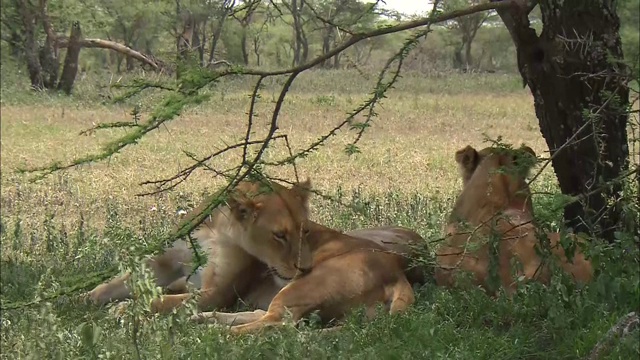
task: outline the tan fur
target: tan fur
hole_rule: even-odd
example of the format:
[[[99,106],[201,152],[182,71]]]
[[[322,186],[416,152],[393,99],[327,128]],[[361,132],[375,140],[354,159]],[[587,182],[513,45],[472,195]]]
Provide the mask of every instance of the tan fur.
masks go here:
[[[271,182],[272,192],[264,193],[264,186],[258,183],[245,181],[239,184],[229,198],[228,205],[221,206],[214,210],[209,218],[193,231],[191,235],[207,253],[208,262],[196,278],[200,278],[201,295],[197,307],[202,310],[225,308],[235,304],[238,297],[261,282],[262,277],[271,276],[288,281],[309,271],[311,267],[311,253],[307,244],[303,239],[305,230],[303,226],[308,216],[308,197],[309,181],[294,185],[291,190]],[[178,306],[191,296],[186,293],[187,277],[191,272],[191,251],[186,240],[178,240],[166,252],[147,261],[155,276],[157,285],[177,294],[164,296],[152,304],[153,311],[166,312]],[[132,295],[125,282],[132,275],[128,273],[94,288],[88,295],[95,304],[104,304],[109,301],[126,299]],[[208,198],[192,215],[199,212],[210,202]],[[189,217],[182,222],[190,221]]]
[[[377,304],[384,304],[389,312],[393,314],[403,311],[414,302],[413,290],[404,273],[407,263],[406,257],[395,253],[371,240],[353,237],[314,223],[309,223],[310,232],[307,238],[313,254],[313,262],[312,271],[306,275],[295,279],[281,289],[273,298],[266,312],[251,312],[236,314],[204,314],[199,319],[214,318],[219,321],[229,321],[223,317],[236,316],[233,320],[243,324],[230,327],[232,333],[243,333],[256,331],[265,327],[281,325],[287,313],[295,323],[311,312],[317,311],[320,318],[325,321],[342,319],[349,311],[358,306],[365,306],[368,315],[373,316]]]
[[[403,267],[405,270],[405,274],[410,283],[415,284],[423,284],[426,280],[427,270],[426,266],[421,265],[411,264],[410,259],[415,258],[418,253],[426,251],[424,238],[412,230],[398,226],[384,226],[354,230],[344,233],[347,235],[372,241],[385,248],[393,252],[401,255],[404,259]],[[422,246],[422,250],[418,249]]]
[[[213,322],[225,324],[230,326],[244,324],[258,320],[263,316],[274,298],[289,282],[283,281],[268,275],[266,267],[257,266],[257,271],[245,274],[249,277],[254,277],[244,295],[237,299],[254,311],[228,313],[217,311],[199,313],[191,318],[194,322]],[[350,231],[345,234],[366,241],[367,246],[373,246],[376,250],[380,250],[378,245],[387,251],[399,255],[394,261],[398,261],[404,270],[409,283],[421,284],[425,282],[425,266],[413,266],[410,262],[410,258],[416,254],[415,247],[424,245],[424,239],[417,233],[404,227],[384,226]],[[315,226],[320,229],[327,229],[310,221],[311,226]],[[312,252],[318,251],[313,246]],[[369,312],[374,308],[370,307]],[[339,233],[334,231],[337,236]],[[342,271],[351,271],[347,269]]]
[[[490,259],[489,236],[496,236],[499,241],[498,252],[498,272],[501,286],[511,295],[517,286],[516,280],[521,277],[527,280],[536,280],[546,284],[550,281],[549,263],[536,254],[535,247],[539,242],[536,236],[537,229],[533,221],[533,213],[530,190],[525,180],[530,167],[517,171],[518,165],[528,162],[532,165],[533,150],[525,146],[517,150],[507,150],[495,148],[487,148],[478,152],[469,145],[457,152],[455,157],[460,169],[463,180],[463,189],[456,201],[445,228],[446,239],[444,244],[436,250],[437,266],[435,273],[436,281],[439,285],[452,286],[456,283],[454,276],[459,270],[471,272],[474,284],[483,286],[489,293],[495,292],[488,284]],[[578,281],[583,283],[591,281],[593,274],[591,262],[577,249],[572,263],[568,261],[559,243],[559,233],[542,234],[549,240],[552,254],[559,258],[560,266]],[[511,263],[515,259],[523,266],[512,274]],[[584,241],[574,236],[577,241]]]
[[[426,279],[425,266],[411,264],[409,259],[415,256],[416,252],[415,248],[425,244],[424,239],[414,231],[403,227],[391,226],[378,227],[354,230],[344,233],[346,235],[375,243],[391,253],[399,255],[396,259],[404,270],[408,281],[413,284],[423,284]],[[192,317],[193,322],[214,322],[229,325],[239,325],[258,320],[264,315],[274,297],[288,283],[276,282],[272,277],[262,277],[259,282],[254,282],[255,286],[248,291],[246,297],[239,300],[255,311],[227,313],[217,311],[200,313]],[[322,229],[327,229],[320,225],[310,222],[311,226],[316,226]],[[317,251],[312,247],[313,252]]]

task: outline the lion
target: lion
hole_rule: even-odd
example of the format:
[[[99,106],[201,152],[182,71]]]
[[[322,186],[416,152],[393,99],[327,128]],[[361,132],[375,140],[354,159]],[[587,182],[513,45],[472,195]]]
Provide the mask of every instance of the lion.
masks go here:
[[[236,248],[237,252],[242,252],[242,259],[252,257],[243,271],[238,271],[237,253],[226,261],[220,261],[222,255],[214,256],[218,261],[208,262],[207,266],[193,271],[189,264],[192,253],[185,240],[178,240],[162,254],[147,260],[154,273],[158,284],[171,294],[163,296],[152,303],[152,311],[164,313],[170,312],[192,296],[189,292],[188,286],[199,288],[209,299],[204,305],[201,299],[197,304],[200,311],[206,310],[205,306],[219,310],[229,307],[232,303],[240,301],[255,309],[253,312],[233,313],[212,312],[199,315],[194,320],[220,321],[231,325],[257,320],[257,316],[264,315],[277,294],[295,278],[287,278],[276,272],[255,249]],[[338,255],[349,259],[364,254],[371,261],[389,260],[389,264],[373,269],[374,274],[385,270],[386,265],[389,274],[374,277],[375,281],[368,280],[367,272],[372,270],[364,267],[358,276],[366,278],[361,282],[371,283],[371,286],[384,286],[388,277],[403,277],[405,282],[421,284],[425,281],[424,266],[411,266],[410,258],[414,253],[414,246],[424,244],[424,239],[414,231],[403,227],[389,226],[355,230],[345,234],[322,226],[307,220],[308,226],[302,226],[304,234],[308,237],[315,232],[321,231],[334,237],[328,246],[320,240],[308,245],[313,258],[313,269],[317,260],[318,251],[331,255],[338,251]],[[125,283],[130,274],[121,277],[100,285],[91,292],[90,296],[98,305],[110,300],[123,300],[131,295]],[[228,222],[214,224],[209,222],[204,224],[208,231],[203,233],[198,227],[192,234],[203,248],[207,248],[210,257],[213,249],[221,249],[216,243],[229,237],[210,235],[217,230],[212,226],[228,226]],[[226,281],[230,286],[213,288],[201,286],[208,283],[217,284],[216,277],[230,278],[228,267],[232,268],[231,276],[238,276],[232,281]],[[388,302],[390,312],[396,312],[405,307]],[[342,268],[341,273],[350,272],[353,266]],[[225,292],[213,296],[209,291]],[[355,256],[343,252],[357,252]],[[325,270],[314,270],[314,275]],[[327,262],[341,264],[340,260]],[[333,318],[334,313],[329,313],[328,317]],[[235,288],[238,284],[242,285],[241,289]],[[373,305],[368,303],[369,308],[373,309]],[[345,298],[348,303],[350,295]]]
[[[405,241],[411,238],[415,240],[424,240],[412,230],[398,227],[386,227],[356,230],[352,236],[313,222],[309,222],[307,237],[313,256],[311,273],[294,279],[284,286],[274,286],[272,282],[263,282],[261,287],[255,289],[256,294],[270,300],[266,312],[262,307],[252,311],[233,313],[209,312],[195,315],[190,319],[200,322],[219,322],[231,325],[230,332],[237,334],[257,331],[267,327],[283,325],[286,313],[290,315],[293,322],[297,322],[315,310],[323,324],[333,321],[340,321],[355,307],[364,306],[366,318],[370,319],[376,316],[376,307],[382,303],[389,314],[396,314],[404,311],[415,302],[415,298],[412,286],[408,278],[424,280],[423,274],[409,270],[409,260],[405,252],[410,249]],[[394,238],[401,241],[385,247],[379,243]],[[272,290],[278,291],[273,295]]]
[[[455,157],[463,182],[463,190],[457,198],[445,228],[445,243],[436,250],[436,263],[435,276],[436,284],[443,286],[452,286],[456,283],[454,277],[460,270],[471,272],[474,285],[481,285],[489,294],[495,294],[495,289],[490,282],[491,244],[484,242],[488,237],[497,238],[497,270],[500,284],[510,296],[515,292],[518,279],[535,280],[548,285],[551,274],[549,266],[536,251],[539,241],[536,235],[538,231],[534,222],[530,188],[525,180],[535,162],[536,154],[530,147],[524,145],[519,149],[509,149],[490,147],[478,151],[468,146],[456,152]],[[560,267],[576,281],[585,284],[593,279],[593,266],[578,246],[571,262],[560,245],[560,234],[556,232],[543,234],[549,242],[552,255],[559,257]],[[522,267],[512,274],[510,265],[513,260],[519,261]],[[580,243],[585,240],[573,235],[573,239]]]
[[[208,254],[208,262],[192,281],[203,293],[198,302],[198,308],[202,310],[224,308],[234,305],[238,295],[242,295],[249,289],[255,288],[264,266],[274,278],[286,282],[309,272],[311,268],[311,252],[304,238],[304,224],[308,217],[308,203],[310,180],[294,184],[290,189],[274,183],[267,183],[268,191],[260,182],[248,181],[240,182],[232,192],[226,204],[214,209],[209,217],[190,234]],[[191,251],[186,240],[180,239],[162,254],[147,260],[156,280],[156,284],[170,293],[184,294],[191,271]],[[132,274],[127,273],[106,283],[99,285],[87,294],[93,304],[102,305],[110,301],[128,299],[131,294],[126,282]],[[161,310],[165,299],[161,298],[152,305],[153,310]],[[211,201],[206,201],[191,214],[199,214]],[[188,216],[182,223],[192,220],[192,216]],[[168,300],[175,300],[170,294]]]
[[[427,280],[427,266],[411,263],[418,252],[417,247],[424,246],[425,242],[424,238],[411,229],[399,226],[381,226],[347,231],[344,235],[362,240],[373,242],[376,248],[381,247],[388,252],[398,255],[396,259],[400,262],[409,283],[415,285],[423,285]],[[241,301],[255,310],[251,311],[228,313],[216,311],[197,314],[190,319],[202,323],[215,322],[231,326],[244,324],[257,320],[264,315],[274,297],[286,285],[264,276],[262,284],[253,290]],[[317,229],[330,230],[322,225],[310,221],[311,226]],[[368,308],[367,319],[374,317],[373,308]],[[332,229],[335,235],[341,233]],[[344,269],[346,273],[350,269]]]

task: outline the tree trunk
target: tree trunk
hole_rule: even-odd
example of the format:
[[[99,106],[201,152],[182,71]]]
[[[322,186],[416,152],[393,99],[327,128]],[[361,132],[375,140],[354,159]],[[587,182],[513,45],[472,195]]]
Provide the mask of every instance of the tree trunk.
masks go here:
[[[213,32],[210,49],[209,50],[209,58],[208,63],[211,63],[215,61],[215,51],[219,42],[222,33],[223,27],[223,19],[220,19],[218,23]]]
[[[249,65],[249,57],[247,49],[247,28],[243,26],[241,36],[241,51],[244,65]]]
[[[36,24],[33,6],[26,0],[17,2],[19,15],[22,20],[24,28],[24,49],[27,66],[28,71],[32,88],[36,90],[44,90],[44,82],[41,64],[40,64],[38,47],[36,39]]]
[[[60,64],[58,56],[57,38],[52,25],[49,19],[48,12],[48,2],[45,0],[40,0],[40,6],[39,11],[44,31],[46,35],[44,46],[40,48],[39,55],[40,64],[44,73],[43,75],[44,87],[48,89],[55,89],[58,79]]]
[[[300,64],[304,64],[308,61],[309,53],[309,43],[303,28],[301,28],[300,31],[301,38],[300,39],[302,47],[302,51],[300,60]]]
[[[193,30],[193,34],[191,44],[191,48],[197,50],[197,54],[198,64],[202,64],[203,63],[204,53],[202,52],[202,48],[200,32],[198,24],[199,23],[195,22]]]
[[[58,90],[61,90],[70,96],[78,69],[78,63],[81,46],[81,40],[82,34],[79,22],[74,20],[71,30],[67,48],[63,71],[58,86]]]
[[[223,2],[223,7],[222,12],[212,32],[212,35],[208,64],[214,63],[215,59],[215,51],[221,37],[225,21],[235,2],[228,3],[227,1]]]
[[[157,71],[163,70],[164,64],[150,55],[141,53],[122,44],[111,41],[99,39],[81,39],[79,40],[81,48],[99,48],[112,50],[124,56],[129,56],[136,60],[137,60]],[[66,39],[59,39],[58,44],[59,48],[64,48],[69,45],[69,41]]]
[[[39,61],[41,65],[43,72],[43,84],[46,89],[55,89],[57,83],[60,65],[58,57],[57,50],[55,44],[55,40],[52,40],[47,37],[45,41],[44,46],[39,49]]]
[[[461,70],[462,72],[464,62],[463,60],[462,51],[462,47],[460,47],[454,49],[453,58],[453,68],[457,70]]]
[[[333,26],[327,25],[324,28],[324,33],[322,39],[322,51],[323,55],[327,54],[331,49],[331,41],[333,34]],[[322,67],[326,68],[330,68],[331,64],[330,59],[325,59],[322,64]]]
[[[205,59],[207,34],[206,30],[208,18],[203,19],[198,32],[198,48],[199,62],[200,66],[206,66]]]
[[[294,47],[293,61],[292,65],[296,66],[302,63],[303,40],[302,31],[302,24],[300,16],[300,11],[297,0],[291,0],[291,12],[293,20],[294,40],[295,40]]]
[[[187,60],[191,51],[194,31],[195,23],[193,15],[189,11],[182,16],[183,22],[183,28],[182,32],[178,36],[177,40],[178,60]]]
[[[126,68],[127,72],[133,71],[135,67],[134,60],[131,56],[126,56],[125,58]]]
[[[8,42],[12,57],[18,58],[22,55],[24,50],[22,45],[24,42],[20,34],[16,29],[12,29],[8,38]],[[17,23],[16,26],[20,26]]]
[[[584,196],[585,202],[566,205],[564,214],[567,225],[577,231],[591,232],[612,242],[622,222],[622,209],[618,201],[609,202],[608,197],[617,200],[623,187],[618,181],[603,189],[602,184],[619,178],[628,167],[627,115],[625,111],[629,103],[629,89],[625,84],[628,68],[619,61],[623,58],[619,33],[619,19],[615,11],[615,0],[540,0],[543,28],[540,38],[529,25],[527,6],[517,6],[499,12],[516,45],[519,71],[534,97],[534,106],[541,130],[553,158],[552,163],[563,195]]]
[[[467,39],[467,41],[464,45],[465,51],[465,60],[464,58],[465,63],[464,66],[467,72],[471,70],[474,66],[471,49],[472,51],[472,39]]]
[[[253,40],[253,49],[254,53],[256,56],[256,66],[259,67],[261,66],[260,47],[260,39],[257,35]]]

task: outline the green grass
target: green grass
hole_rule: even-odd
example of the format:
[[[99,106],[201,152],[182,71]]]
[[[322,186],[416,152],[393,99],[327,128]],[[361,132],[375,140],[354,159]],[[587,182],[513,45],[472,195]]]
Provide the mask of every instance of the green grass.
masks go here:
[[[620,316],[640,308],[638,250],[629,235],[614,246],[594,245],[592,252],[599,273],[595,282],[580,290],[560,276],[549,286],[528,285],[513,300],[491,299],[478,290],[444,290],[430,283],[417,290],[417,302],[408,313],[394,317],[383,315],[368,324],[357,311],[342,330],[326,335],[313,331],[314,323],[270,331],[260,336],[230,337],[224,328],[187,323],[188,308],[172,316],[150,316],[137,304],[118,317],[112,309],[99,309],[84,304],[75,293],[30,308],[2,312],[1,358],[119,358],[172,359],[210,358],[411,359],[572,359],[585,357]],[[250,84],[227,83],[211,90],[211,101],[186,111],[171,124],[106,162],[60,173],[33,184],[14,171],[20,166],[38,166],[98,151],[100,145],[125,133],[121,130],[105,130],[86,137],[77,134],[95,123],[130,120],[129,110],[139,98],[120,106],[101,104],[105,74],[79,81],[76,94],[69,98],[49,94],[31,95],[22,84],[24,79],[2,67],[1,258],[2,303],[26,301],[72,286],[88,274],[117,264],[130,265],[132,255],[163,238],[177,221],[176,210],[190,208],[222,182],[201,171],[171,193],[139,198],[140,181],[168,177],[190,162],[180,150],[188,150],[202,156],[237,139],[244,127]],[[355,134],[342,131],[320,150],[297,164],[300,175],[310,176],[315,188],[338,198],[343,205],[312,197],[313,220],[340,229],[393,224],[414,228],[429,241],[439,238],[443,222],[461,185],[452,154],[469,143],[480,148],[485,135],[515,144],[526,143],[543,156],[546,148],[538,130],[530,94],[521,88],[516,76],[482,75],[423,78],[408,73],[379,109],[379,116],[360,144],[362,153],[348,158],[342,150]],[[350,72],[314,72],[302,76],[283,107],[279,128],[288,134],[294,150],[302,148],[327,131],[365,99],[373,83]],[[533,186],[535,212],[546,225],[555,226],[561,214],[551,211],[557,187],[550,166]],[[613,347],[607,358],[636,358],[640,351],[638,337],[633,334]],[[276,83],[267,85],[258,110],[257,135],[264,134]],[[220,169],[239,159],[239,153],[231,153],[210,163]],[[292,168],[271,168],[268,174],[292,179]],[[266,156],[276,160],[289,152],[278,143]],[[143,103],[144,117],[161,95],[155,93]],[[429,243],[423,257],[428,260],[437,244]]]

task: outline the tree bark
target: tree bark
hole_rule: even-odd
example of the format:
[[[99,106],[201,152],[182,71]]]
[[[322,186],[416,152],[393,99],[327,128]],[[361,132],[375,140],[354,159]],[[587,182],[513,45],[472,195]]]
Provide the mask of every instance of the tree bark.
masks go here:
[[[58,90],[62,90],[68,95],[70,95],[72,90],[78,69],[78,64],[81,47],[81,40],[82,34],[79,22],[74,20],[71,30],[62,74],[58,86]]]
[[[334,27],[329,25],[325,25],[323,31],[324,32],[322,36],[322,54],[326,54],[331,51],[331,41],[334,35]],[[330,68],[331,66],[331,61],[330,59],[326,59],[322,64],[321,66],[325,68]]]
[[[42,73],[42,69],[39,58],[39,53],[36,38],[36,24],[33,6],[26,0],[22,0],[17,3],[19,16],[22,20],[24,28],[24,48],[28,71],[32,88],[36,90],[44,90],[44,81]]]
[[[294,46],[293,62],[292,65],[295,66],[299,65],[302,61],[301,57],[302,55],[302,41],[303,43],[302,34],[302,23],[300,17],[300,11],[297,0],[291,0],[290,8],[293,20],[294,36],[295,41]]]
[[[612,242],[622,222],[622,210],[618,201],[607,201],[611,197],[617,200],[623,187],[616,181],[601,191],[603,184],[619,178],[628,166],[627,116],[626,109],[629,103],[629,90],[625,83],[628,68],[620,61],[623,57],[619,32],[619,20],[614,8],[616,0],[541,0],[539,4],[542,13],[543,29],[539,37],[529,25],[528,14],[532,8],[528,1],[513,1],[513,8],[499,10],[499,14],[507,27],[516,46],[519,69],[524,82],[534,96],[534,106],[542,134],[547,142],[562,193],[574,196],[582,195],[586,200],[582,203],[573,203],[565,207],[564,216],[568,226],[577,231],[591,232]]]
[[[186,60],[191,52],[194,29],[196,25],[194,17],[190,12],[186,12],[182,17],[183,21],[183,28],[182,32],[178,36],[177,40],[178,60]]]
[[[247,49],[247,31],[246,27],[243,27],[242,30],[240,42],[241,42],[241,51],[244,65],[247,66],[249,65],[249,57]]]
[[[58,56],[57,36],[54,32],[53,26],[50,21],[48,14],[48,7],[47,0],[39,0],[39,9],[40,17],[46,37],[43,47],[40,48],[39,55],[40,64],[44,73],[43,80],[44,87],[48,89],[55,89],[58,79],[60,64]]]
[[[465,61],[464,68],[466,72],[470,71],[471,69],[475,67],[474,61],[472,57],[472,43],[473,39],[469,38],[465,43],[464,45],[465,53]]]

